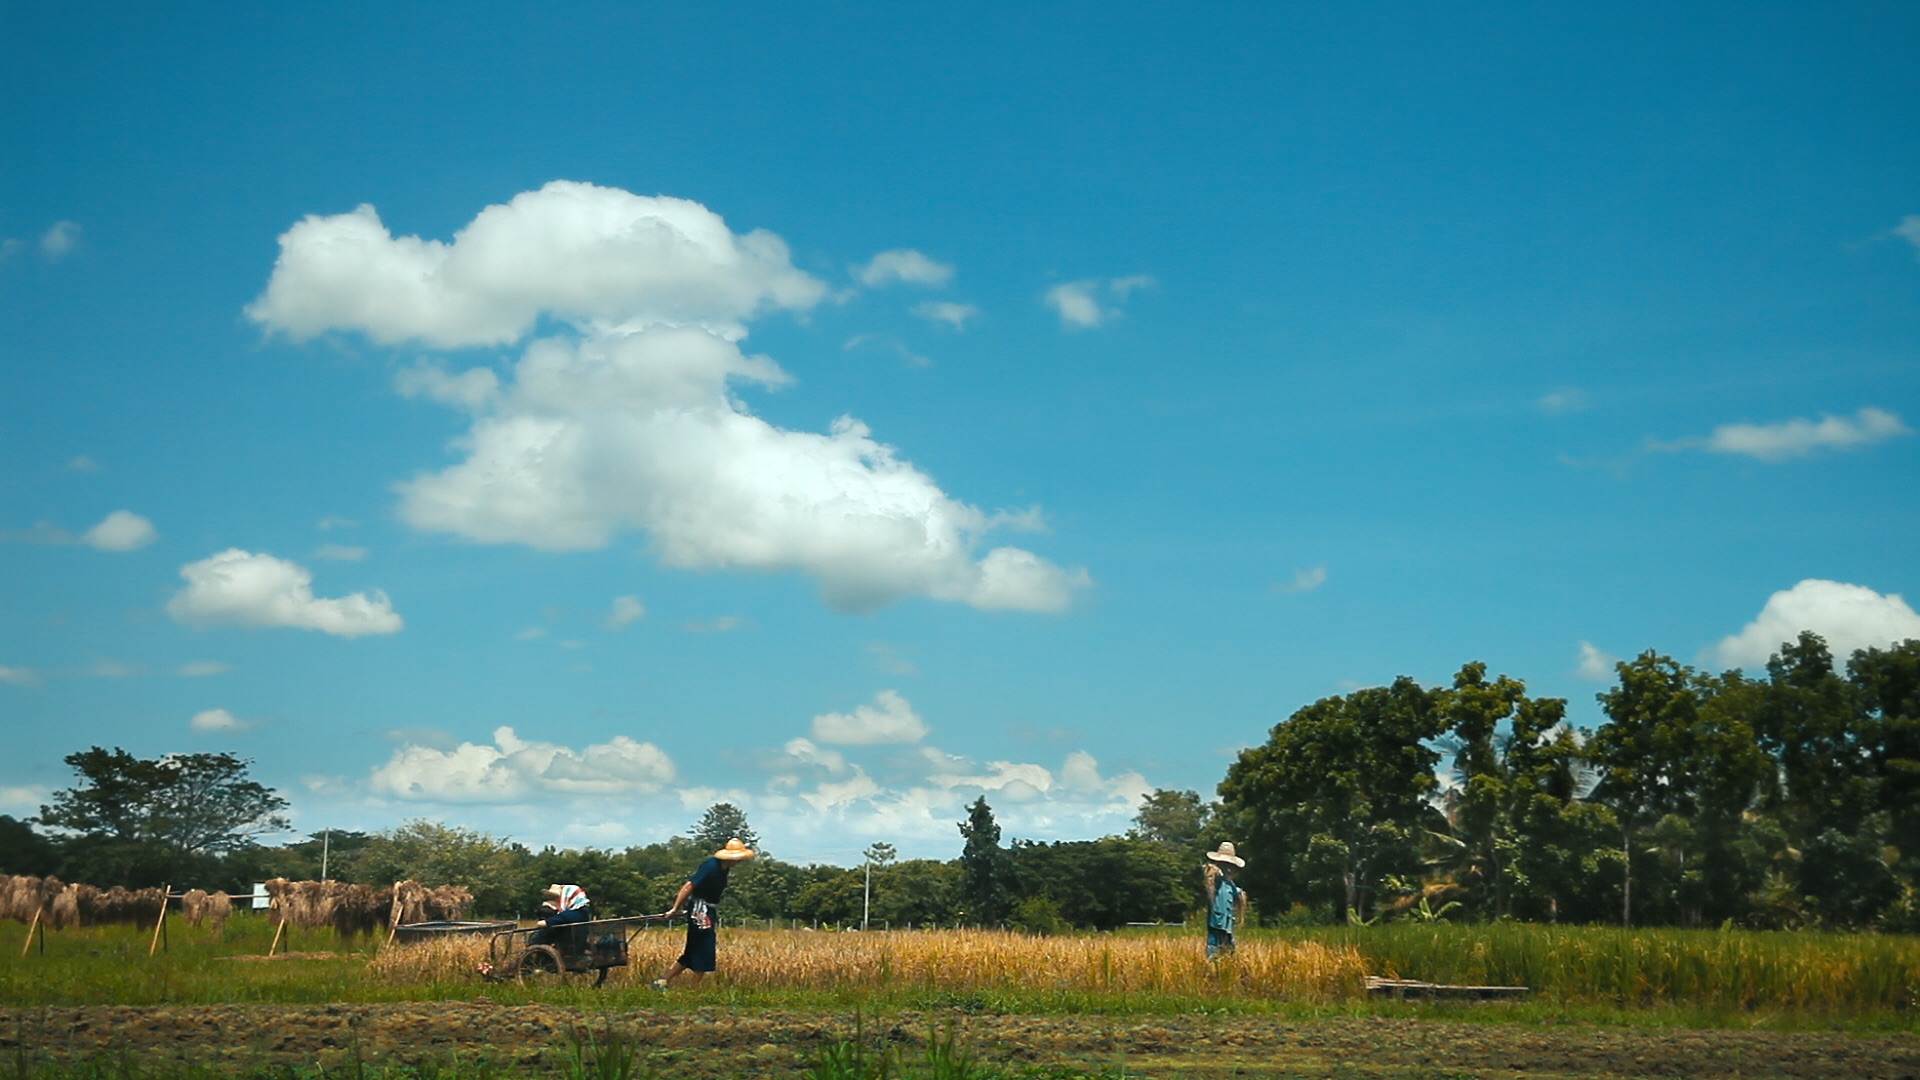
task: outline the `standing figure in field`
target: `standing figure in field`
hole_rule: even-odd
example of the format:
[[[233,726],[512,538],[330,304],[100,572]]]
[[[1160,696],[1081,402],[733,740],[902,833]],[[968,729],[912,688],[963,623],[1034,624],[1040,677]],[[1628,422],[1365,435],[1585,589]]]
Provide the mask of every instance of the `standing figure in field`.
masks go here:
[[[663,917],[671,917],[686,908],[688,915],[686,944],[683,953],[670,966],[662,977],[651,982],[653,988],[663,990],[683,971],[693,971],[696,984],[704,974],[716,970],[718,907],[733,864],[752,858],[755,853],[738,838],[732,838],[719,850],[701,862],[691,876],[680,888],[671,906]]]
[[[1246,893],[1235,880],[1238,870],[1246,864],[1236,853],[1233,842],[1222,842],[1216,850],[1206,853],[1208,861],[1203,868],[1207,905],[1207,926],[1206,949],[1209,960],[1234,951],[1234,929],[1245,916]]]
[[[550,884],[544,892],[541,907],[542,917],[536,924],[537,929],[528,937],[529,945],[558,944],[563,940],[569,924],[585,922],[591,920],[591,903],[584,889],[577,884]]]

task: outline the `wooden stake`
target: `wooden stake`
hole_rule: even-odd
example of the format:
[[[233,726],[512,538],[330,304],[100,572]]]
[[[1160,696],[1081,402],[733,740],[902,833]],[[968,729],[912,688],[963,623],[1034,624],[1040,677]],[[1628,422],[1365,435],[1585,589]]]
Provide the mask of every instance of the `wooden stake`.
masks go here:
[[[282,936],[286,929],[287,923],[284,917],[278,924],[275,935],[269,949],[269,957],[275,955]]]
[[[168,905],[168,898],[170,886],[163,886],[159,918],[156,923],[149,953],[151,958],[158,949],[164,929]]]
[[[41,940],[41,952],[44,956],[44,929],[40,929],[41,921],[45,906],[44,903],[37,909],[30,924],[25,944],[24,944],[21,956],[25,957],[32,946],[36,929],[40,930]]]

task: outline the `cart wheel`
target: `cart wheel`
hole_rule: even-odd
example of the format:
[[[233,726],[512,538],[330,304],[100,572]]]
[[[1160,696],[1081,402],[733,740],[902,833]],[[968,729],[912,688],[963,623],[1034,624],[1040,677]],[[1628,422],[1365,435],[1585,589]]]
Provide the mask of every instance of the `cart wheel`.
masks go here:
[[[565,970],[560,954],[554,947],[545,945],[529,946],[522,955],[517,966],[517,976],[523,980],[544,980],[556,978]]]

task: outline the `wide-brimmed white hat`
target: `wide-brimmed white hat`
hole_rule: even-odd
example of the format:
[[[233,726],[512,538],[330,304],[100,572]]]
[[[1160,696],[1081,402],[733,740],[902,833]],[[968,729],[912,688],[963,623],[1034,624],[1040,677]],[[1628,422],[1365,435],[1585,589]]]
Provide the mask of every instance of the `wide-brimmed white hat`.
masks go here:
[[[753,858],[756,853],[737,837],[729,839],[723,847],[714,853],[714,857],[723,861],[735,861]]]
[[[1238,867],[1244,867],[1245,863],[1243,859],[1237,856],[1234,843],[1223,841],[1215,851],[1208,852],[1206,857],[1212,861],[1229,864]]]

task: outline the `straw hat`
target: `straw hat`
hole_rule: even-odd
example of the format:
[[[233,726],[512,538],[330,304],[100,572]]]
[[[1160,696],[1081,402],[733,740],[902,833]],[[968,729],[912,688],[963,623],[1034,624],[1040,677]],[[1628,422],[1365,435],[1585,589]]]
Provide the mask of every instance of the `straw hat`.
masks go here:
[[[1206,857],[1212,861],[1229,864],[1236,867],[1244,867],[1245,863],[1243,859],[1237,856],[1234,843],[1223,841],[1215,851],[1208,852]]]
[[[729,839],[723,847],[714,853],[714,857],[723,861],[738,861],[753,858],[755,852],[736,837]]]

